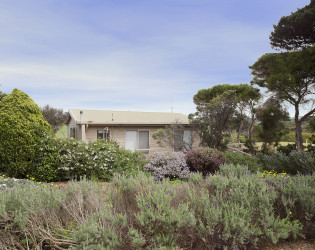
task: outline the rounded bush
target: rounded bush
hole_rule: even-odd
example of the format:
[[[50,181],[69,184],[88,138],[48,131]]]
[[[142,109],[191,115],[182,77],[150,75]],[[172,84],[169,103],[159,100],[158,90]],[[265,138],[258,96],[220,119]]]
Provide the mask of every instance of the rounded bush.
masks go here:
[[[28,95],[18,89],[14,89],[11,94],[6,95],[0,102],[0,142],[1,140],[0,149],[0,171],[5,172],[12,177],[20,177],[24,178],[28,173],[32,171],[33,166],[33,162],[39,152],[38,143],[45,135],[51,133],[50,126],[44,119],[41,113],[40,109]]]
[[[186,163],[184,153],[180,152],[155,152],[150,158],[149,163],[144,166],[143,169],[152,173],[155,178],[161,180],[167,178],[171,180],[178,179],[189,179],[190,173]]]
[[[220,165],[225,163],[227,161],[226,160],[222,152],[209,148],[202,148],[204,149],[192,150],[188,151],[185,156],[186,161],[188,167],[191,172],[200,172],[204,176],[215,173],[219,169]]]

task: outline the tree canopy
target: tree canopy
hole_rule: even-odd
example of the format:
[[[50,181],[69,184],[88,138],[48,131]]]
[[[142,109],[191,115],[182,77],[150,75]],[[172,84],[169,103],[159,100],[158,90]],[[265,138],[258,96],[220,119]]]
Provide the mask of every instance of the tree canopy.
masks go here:
[[[273,144],[277,145],[283,135],[290,131],[286,129],[284,121],[289,120],[289,114],[281,105],[277,99],[273,98],[269,98],[263,105],[257,109],[257,118],[260,122],[257,127],[257,135],[259,139],[263,142],[263,151],[268,152],[269,146]]]
[[[287,101],[293,105],[298,104],[305,104],[312,100],[308,98],[315,93],[314,87],[315,81],[315,46],[314,46],[299,52],[273,53],[267,53],[257,60],[253,65],[249,67],[252,71],[251,73],[254,77],[251,83],[259,85],[261,87],[265,87],[269,90],[275,92],[280,99]]]
[[[267,53],[257,60],[253,65],[249,67],[252,71],[251,73],[254,77],[251,83],[256,84],[262,87],[266,87],[270,91],[274,93],[280,100],[286,101],[293,105],[295,109],[296,139],[297,143],[297,148],[300,152],[303,148],[302,131],[301,124],[311,115],[315,112],[314,106],[312,104],[309,111],[300,118],[300,108],[304,105],[314,102],[315,86],[315,46],[312,46],[301,51],[278,53]]]
[[[191,124],[199,130],[199,134],[201,139],[201,144],[206,145],[213,148],[223,149],[225,148],[225,144],[223,140],[223,131],[226,127],[229,120],[232,116],[235,111],[236,100],[236,96],[234,91],[225,91],[224,93],[212,99],[208,102],[201,105],[197,105],[196,110],[198,111],[193,114],[190,114],[189,117]]]
[[[239,101],[258,100],[260,97],[260,91],[259,89],[247,84],[229,85],[231,84],[222,84],[220,85],[216,85],[211,88],[199,90],[195,96],[194,94],[193,100],[196,105],[198,105],[210,102],[211,100],[228,91],[234,91]]]
[[[63,109],[54,108],[49,105],[45,105],[45,106],[40,108],[42,114],[45,120],[50,124],[52,129],[55,134],[61,126],[65,124],[66,120],[67,119],[69,115],[67,112],[63,112]]]
[[[275,48],[284,49],[289,51],[298,49],[308,47],[315,43],[315,0],[311,0],[310,4],[292,13],[291,15],[282,17],[277,25],[274,25],[274,30],[270,36],[271,46]]]
[[[194,94],[193,100],[196,105],[204,105],[210,102],[221,95],[230,91],[235,94],[235,105],[236,110],[229,119],[228,123],[230,128],[232,125],[237,127],[238,132],[237,139],[238,143],[240,140],[240,134],[242,130],[246,116],[245,113],[246,109],[251,113],[251,118],[253,121],[254,117],[252,114],[254,111],[253,107],[255,106],[254,104],[260,99],[261,95],[259,89],[252,86],[248,84],[239,84],[235,85],[225,84],[220,85],[216,85],[211,88],[199,90],[195,96]],[[251,130],[253,122],[252,121],[249,129],[249,135],[251,138]],[[234,114],[234,121],[230,121]],[[229,129],[231,135],[231,129]]]

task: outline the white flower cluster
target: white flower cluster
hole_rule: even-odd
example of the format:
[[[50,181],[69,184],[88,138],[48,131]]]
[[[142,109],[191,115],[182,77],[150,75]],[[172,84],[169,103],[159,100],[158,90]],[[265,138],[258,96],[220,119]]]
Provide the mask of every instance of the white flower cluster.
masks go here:
[[[81,141],[71,140],[66,140],[59,154],[60,165],[59,170],[66,172],[65,174],[71,178],[81,176],[89,176],[93,173],[94,174],[107,174],[111,176],[113,171],[119,172],[124,171],[126,167],[130,167],[134,161],[135,157],[130,157],[133,153],[120,148],[117,144],[110,142],[98,141],[91,143],[85,143]],[[125,157],[121,156],[124,153],[128,155]]]

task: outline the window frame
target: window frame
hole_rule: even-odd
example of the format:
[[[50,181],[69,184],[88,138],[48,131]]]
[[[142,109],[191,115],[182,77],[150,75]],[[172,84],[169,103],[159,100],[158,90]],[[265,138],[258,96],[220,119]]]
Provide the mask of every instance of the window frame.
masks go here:
[[[174,129],[174,142],[173,149],[174,152],[179,152],[183,151],[180,149],[182,149],[186,150],[182,152],[187,152],[192,149],[193,145],[193,130],[189,129]],[[191,140],[190,141],[190,146],[188,150],[185,148],[185,144],[184,140],[185,136],[185,131],[189,131]],[[180,134],[179,136],[181,140],[178,144],[180,145],[184,145],[181,147],[176,147],[176,139],[178,138],[175,138],[176,135],[175,135],[177,132],[178,134],[180,130]]]
[[[150,152],[150,141],[151,143],[150,134],[150,130],[148,129],[129,129],[125,130],[125,147],[126,145],[126,135],[127,131],[136,131],[137,133],[137,148],[133,151],[139,151],[143,153],[144,154],[149,154]],[[142,149],[138,148],[140,147],[140,132],[148,132],[148,144],[149,148],[147,149]]]
[[[107,142],[111,141],[111,130],[109,129],[97,129],[97,140],[100,140],[98,139],[102,140],[102,139],[106,141]],[[99,132],[99,131],[103,131],[103,136],[102,138],[98,138]],[[108,134],[110,135],[105,137],[107,138],[104,138],[105,134],[105,131],[107,135]]]

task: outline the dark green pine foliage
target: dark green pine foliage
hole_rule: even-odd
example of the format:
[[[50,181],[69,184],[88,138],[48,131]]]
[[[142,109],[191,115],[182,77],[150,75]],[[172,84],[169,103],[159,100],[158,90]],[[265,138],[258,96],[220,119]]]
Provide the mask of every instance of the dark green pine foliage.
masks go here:
[[[282,17],[277,25],[274,25],[274,30],[270,36],[271,46],[274,48],[284,49],[289,51],[307,47],[312,46],[315,42],[315,0],[311,0],[310,4],[292,13],[291,15]]]

